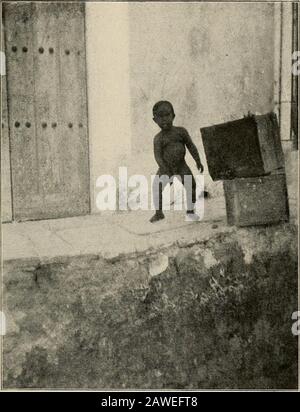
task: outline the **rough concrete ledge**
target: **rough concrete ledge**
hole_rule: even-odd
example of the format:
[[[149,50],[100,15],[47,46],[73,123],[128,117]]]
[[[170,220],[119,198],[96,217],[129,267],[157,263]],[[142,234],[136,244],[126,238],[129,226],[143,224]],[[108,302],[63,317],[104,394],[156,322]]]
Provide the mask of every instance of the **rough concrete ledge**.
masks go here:
[[[291,333],[291,315],[297,308],[297,227],[291,224],[268,227],[241,229],[234,228],[199,239],[181,239],[162,247],[158,245],[147,252],[137,252],[106,258],[97,254],[80,256],[44,263],[37,259],[5,262],[4,285],[5,308],[8,324],[7,334],[4,339],[4,388],[169,388],[297,388],[297,339]]]

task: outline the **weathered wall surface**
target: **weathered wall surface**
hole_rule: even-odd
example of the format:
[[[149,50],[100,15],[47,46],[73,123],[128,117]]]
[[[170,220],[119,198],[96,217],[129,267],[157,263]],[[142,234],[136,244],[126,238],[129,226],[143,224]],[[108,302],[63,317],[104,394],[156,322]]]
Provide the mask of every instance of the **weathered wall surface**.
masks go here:
[[[129,5],[130,55],[133,141],[139,152],[152,149],[152,138],[157,126],[151,123],[151,109],[156,100],[167,99],[173,102],[177,116],[176,122],[187,127],[195,138],[199,138],[199,128],[241,117],[250,110],[261,112],[271,110],[273,101],[274,31],[273,4],[197,4],[187,4],[179,3],[171,6],[167,4],[137,4]]]
[[[87,3],[87,60],[91,157],[92,197],[97,191],[94,183],[100,174],[116,174],[117,166],[128,166],[130,174],[136,173],[148,176],[156,172],[157,167],[153,157],[153,136],[159,131],[152,120],[152,106],[157,100],[168,99],[173,103],[176,111],[176,123],[187,128],[201,152],[205,164],[199,127],[239,118],[249,111],[264,113],[274,109],[274,5],[259,3],[252,4],[182,3],[142,3],[105,5],[97,3]],[[96,213],[95,203],[92,199],[92,210]],[[194,167],[194,162],[189,158],[189,163]]]
[[[192,243],[177,242],[175,245],[141,255],[134,254],[107,261],[100,256],[82,256],[41,265],[39,261],[6,262],[4,275],[7,334],[4,339],[4,388],[24,387],[77,388],[297,388],[297,338],[291,334],[291,313],[297,309],[297,254],[296,227],[288,224],[266,228],[255,228],[214,235],[206,242]]]

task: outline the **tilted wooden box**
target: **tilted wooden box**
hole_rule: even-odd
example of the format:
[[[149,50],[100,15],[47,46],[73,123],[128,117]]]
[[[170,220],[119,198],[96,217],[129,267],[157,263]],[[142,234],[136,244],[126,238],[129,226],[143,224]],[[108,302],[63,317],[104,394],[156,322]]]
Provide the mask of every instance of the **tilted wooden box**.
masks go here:
[[[289,211],[286,180],[285,173],[278,173],[267,176],[252,178],[238,178],[231,180],[226,180],[223,182],[225,195],[227,218],[228,225],[246,226],[255,225],[264,225],[273,224],[289,220]]]
[[[276,115],[272,112],[265,115],[252,115],[239,120],[229,122],[201,129],[202,138],[208,166],[209,172],[213,180],[219,180],[257,176],[262,176],[279,169],[284,168],[284,159]]]

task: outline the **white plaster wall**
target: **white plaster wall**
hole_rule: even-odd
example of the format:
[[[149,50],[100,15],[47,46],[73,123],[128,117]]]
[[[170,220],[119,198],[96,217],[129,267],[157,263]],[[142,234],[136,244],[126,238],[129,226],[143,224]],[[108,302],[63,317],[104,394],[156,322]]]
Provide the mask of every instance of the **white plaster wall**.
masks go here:
[[[152,138],[157,129],[151,120],[151,109],[155,101],[162,99],[170,100],[174,105],[176,113],[176,123],[187,128],[203,154],[199,128],[239,118],[249,111],[263,113],[273,110],[274,52],[274,4],[249,4],[245,3],[233,4],[208,3],[178,4],[130,4],[130,53],[132,113],[132,130],[133,150],[144,154],[152,151]]]
[[[97,177],[103,174],[115,174],[115,169],[119,164],[124,163],[123,159],[131,151],[131,127],[129,77],[129,43],[128,20],[128,5],[124,3],[86,3],[86,32],[88,103],[89,129],[91,178],[91,200],[92,212],[96,212],[95,199],[95,184]]]
[[[153,137],[158,131],[152,120],[152,106],[158,100],[165,99],[173,102],[176,112],[176,124],[186,127],[195,141],[205,162],[199,128],[206,126],[239,118],[248,112],[264,113],[274,109],[274,5],[270,3],[240,3],[236,4],[204,3],[116,3],[112,4],[96,3],[87,3],[87,54],[90,138],[91,146],[91,182],[93,197],[95,192],[95,179],[99,174],[116,173],[117,166],[128,166],[129,173],[150,174],[156,171],[152,148]],[[188,160],[193,167],[193,161]]]

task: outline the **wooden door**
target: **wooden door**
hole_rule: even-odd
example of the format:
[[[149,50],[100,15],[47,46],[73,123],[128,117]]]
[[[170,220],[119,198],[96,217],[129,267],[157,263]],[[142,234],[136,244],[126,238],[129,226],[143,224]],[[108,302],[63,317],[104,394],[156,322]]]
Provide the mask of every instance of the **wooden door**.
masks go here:
[[[10,160],[8,124],[7,103],[5,59],[4,55],[1,55],[1,60],[4,59],[4,61],[1,61],[1,92],[0,96],[1,100],[1,222],[8,222],[12,220],[11,188]],[[1,51],[4,51],[4,44],[3,27],[1,24]]]
[[[4,20],[7,63],[8,109],[10,136],[13,209],[13,218],[17,220],[54,218],[87,214],[90,208],[87,113],[84,3],[28,3],[17,2],[4,4]]]

